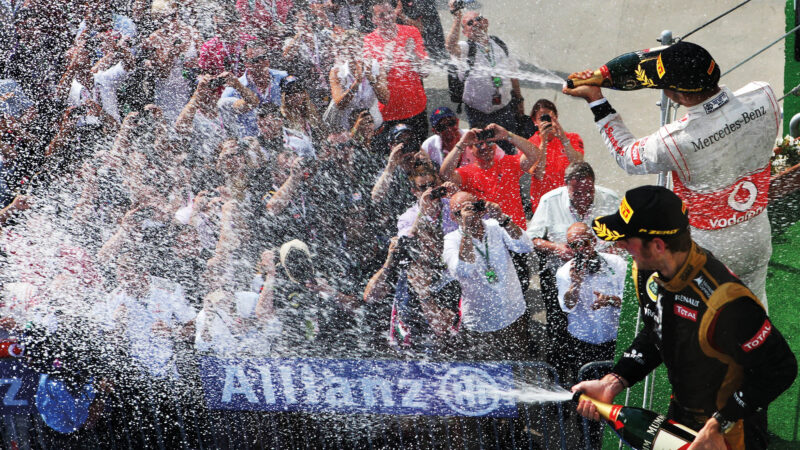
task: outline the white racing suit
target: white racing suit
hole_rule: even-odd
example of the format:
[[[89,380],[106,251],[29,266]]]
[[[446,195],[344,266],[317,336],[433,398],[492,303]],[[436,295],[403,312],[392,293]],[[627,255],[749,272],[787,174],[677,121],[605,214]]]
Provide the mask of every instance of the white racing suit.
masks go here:
[[[620,167],[630,174],[646,174],[671,171],[675,192],[688,206],[693,239],[723,262],[767,305],[765,289],[767,266],[772,251],[770,226],[767,214],[768,193],[770,174],[770,159],[779,127],[781,113],[773,91],[767,83],[751,82],[735,93],[723,85],[719,93],[701,104],[689,107],[685,117],[664,126],[649,136],[636,140],[615,111],[595,120],[604,140]]]

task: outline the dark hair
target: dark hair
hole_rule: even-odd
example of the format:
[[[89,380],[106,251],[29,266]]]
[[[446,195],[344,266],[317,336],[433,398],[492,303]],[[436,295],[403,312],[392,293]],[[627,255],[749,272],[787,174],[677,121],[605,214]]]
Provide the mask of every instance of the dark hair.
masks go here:
[[[641,237],[643,245],[645,245],[656,238],[660,239],[664,242],[667,249],[672,252],[685,252],[690,250],[692,241],[689,226],[682,231],[674,235],[669,235],[646,237]]]
[[[556,106],[552,101],[545,99],[540,99],[535,102],[533,106],[530,114],[531,118],[535,117],[537,112],[542,109],[550,109],[557,117],[558,113]]]
[[[594,182],[595,178],[594,171],[589,163],[584,161],[577,161],[572,163],[566,168],[564,178],[564,182],[567,183],[572,179],[576,179],[591,178]]]

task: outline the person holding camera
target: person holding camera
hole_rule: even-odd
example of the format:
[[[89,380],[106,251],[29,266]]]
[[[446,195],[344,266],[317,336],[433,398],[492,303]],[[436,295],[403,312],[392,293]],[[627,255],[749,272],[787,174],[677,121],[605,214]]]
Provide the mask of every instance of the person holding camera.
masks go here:
[[[462,190],[469,192],[479,198],[498,204],[504,213],[509,215],[517,226],[526,229],[525,216],[521,198],[519,181],[523,174],[537,167],[542,158],[541,151],[528,141],[497,124],[490,124],[484,130],[474,129],[466,132],[444,160],[439,173],[443,179],[454,183]],[[504,155],[498,158],[496,154],[496,145],[497,141],[508,141],[522,152],[514,155]],[[475,158],[475,162],[466,166],[457,167],[468,147]]]
[[[458,227],[451,217],[448,197],[458,190],[452,183],[441,184],[433,164],[427,163],[416,167],[410,177],[413,193],[419,200],[397,219],[398,238],[393,238],[383,267],[372,277],[365,290],[364,298],[367,303],[375,305],[388,296],[393,296],[389,337],[391,345],[401,351],[420,352],[435,356],[449,355],[453,349],[453,338],[458,318],[458,302],[461,292],[457,282],[450,276],[442,262],[443,236]],[[377,310],[379,306],[369,308]]]
[[[444,236],[443,257],[451,275],[460,283],[462,291],[460,340],[461,350],[471,359],[500,360],[512,360],[527,359],[532,357],[530,335],[528,327],[529,317],[521,286],[512,259],[512,253],[527,253],[533,250],[531,241],[519,226],[496,203],[480,200],[469,192],[459,191],[450,198],[452,214],[459,224],[459,228]]]
[[[575,256],[575,252],[568,246],[566,234],[569,226],[577,222],[590,224],[592,219],[598,215],[616,210],[620,202],[619,196],[611,190],[595,185],[594,171],[588,163],[581,161],[569,165],[565,171],[564,182],[566,186],[555,189],[544,195],[527,228],[527,233],[532,240],[539,260],[539,274],[541,297],[545,307],[547,320],[547,336],[546,357],[548,362],[559,369],[563,366],[564,360],[563,356],[566,352],[567,318],[558,303],[555,275],[558,268]]]
[[[539,99],[533,106],[531,112],[531,120],[537,128],[536,133],[528,140],[543,152],[544,162],[537,166],[531,181],[530,196],[532,213],[536,211],[542,196],[548,192],[564,185],[564,173],[569,164],[583,160],[584,154],[584,144],[579,134],[565,132],[559,121],[557,108],[554,103],[546,99]]]
[[[586,363],[613,359],[621,304],[623,296],[627,262],[618,255],[596,252],[596,240],[589,227],[584,222],[576,222],[567,229],[567,245],[574,253],[574,257],[561,266],[556,273],[559,306],[568,316],[568,351],[564,359],[569,362],[567,369],[559,378],[568,383],[572,380],[577,380],[578,370]]]
[[[464,1],[460,0],[450,0],[450,9],[454,17],[453,24],[447,36],[445,47],[450,54],[459,61],[459,76],[464,84],[462,98],[471,128],[482,128],[492,123],[496,123],[507,129],[516,130],[516,115],[524,115],[524,100],[522,96],[518,79],[508,75],[519,70],[519,61],[510,55],[506,44],[497,37],[489,35],[489,20],[477,11],[462,12]],[[467,41],[458,41],[461,28]],[[513,147],[507,146],[503,148],[508,152],[513,151]]]
[[[235,116],[238,126],[237,135],[241,137],[258,135],[258,128],[255,108],[265,103],[281,105],[281,94],[280,83],[282,79],[289,75],[286,72],[270,68],[270,49],[259,40],[252,40],[245,43],[245,72],[238,80],[244,91],[240,91],[238,85],[227,86],[223,92],[218,102],[218,107],[223,114],[229,114]]]
[[[371,192],[372,201],[381,211],[380,216],[393,219],[399,215],[415,201],[409,180],[409,176],[417,165],[422,164],[428,161],[427,155],[420,151],[420,145],[415,134],[412,129],[404,124],[397,124],[389,131],[391,151],[386,164]]]

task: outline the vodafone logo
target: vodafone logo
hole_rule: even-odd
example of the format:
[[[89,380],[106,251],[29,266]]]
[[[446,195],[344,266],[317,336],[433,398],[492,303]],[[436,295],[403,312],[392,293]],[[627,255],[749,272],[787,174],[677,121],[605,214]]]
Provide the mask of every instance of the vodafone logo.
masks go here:
[[[678,316],[682,318],[690,320],[696,322],[697,320],[697,310],[685,307],[675,303],[674,308],[674,313]]]
[[[764,323],[755,336],[748,341],[741,345],[744,352],[749,352],[757,348],[763,344],[771,332],[772,328],[768,318]]]
[[[756,200],[758,192],[756,185],[750,181],[743,181],[738,184],[728,196],[728,205],[733,209],[737,211],[742,212],[749,210],[752,207]]]

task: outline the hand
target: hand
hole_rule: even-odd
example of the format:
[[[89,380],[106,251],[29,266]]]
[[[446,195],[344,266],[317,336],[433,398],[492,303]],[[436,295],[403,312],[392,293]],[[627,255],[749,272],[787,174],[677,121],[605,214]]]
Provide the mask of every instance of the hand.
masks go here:
[[[605,403],[611,403],[616,395],[625,388],[611,375],[607,375],[599,380],[594,380],[584,381],[572,387],[571,392],[583,391],[587,396]],[[583,400],[579,402],[576,410],[580,415],[586,418],[597,421],[601,418],[594,404],[588,401]]]
[[[402,160],[404,154],[403,149],[405,145],[401,143],[394,146],[391,150],[389,158],[389,162],[387,166],[393,168],[398,166]]]
[[[596,299],[591,306],[591,310],[598,310],[604,307],[610,306],[615,307],[621,307],[621,299],[616,296],[606,295],[596,291],[593,292],[596,297]]]
[[[504,214],[500,206],[496,203],[486,201],[486,212],[490,218],[495,218],[493,219],[500,220],[504,215]]]
[[[570,269],[570,280],[572,284],[580,286],[585,276],[585,270],[577,268],[575,264],[573,263]]]
[[[239,86],[239,81],[234,74],[228,71],[224,71],[216,77],[225,81],[224,85],[237,89]]]
[[[120,128],[120,132],[124,134],[128,134],[135,129],[138,125],[138,121],[139,113],[135,111],[131,112],[124,118]]]
[[[461,138],[457,145],[461,145],[462,149],[466,149],[467,146],[472,145],[478,142],[477,133],[482,130],[478,128],[472,128],[465,133]]]
[[[556,131],[553,122],[545,122],[539,121],[540,146],[543,148],[554,138],[556,137]]]
[[[457,20],[459,24],[460,23],[463,12],[463,7],[458,9],[459,10],[454,10],[455,6],[455,3],[459,0],[450,0],[448,4],[451,14],[456,18],[453,20]]]
[[[719,432],[719,423],[713,418],[709,418],[702,429],[698,432],[697,436],[687,450],[726,450],[728,447],[723,435]]]
[[[421,213],[430,218],[438,217],[442,207],[442,204],[440,200],[431,198],[431,195],[434,188],[428,188],[422,195],[420,201],[420,209]]]
[[[588,102],[592,102],[603,98],[602,89],[598,86],[583,85],[571,89],[566,86],[566,83],[562,89],[562,93],[576,97],[583,98]],[[594,72],[593,70],[587,70],[586,71],[573,73],[567,78],[574,79],[590,79]]]
[[[557,243],[553,243],[553,249],[556,254],[561,260],[565,262],[575,257],[575,252],[567,244],[561,243]]]
[[[86,99],[84,103],[85,107],[86,105],[87,112],[91,113],[91,114],[99,117],[102,111],[102,106],[95,101],[91,99]]]
[[[275,254],[273,250],[268,249],[263,251],[260,258],[259,265],[264,276],[265,283],[268,280],[274,280],[276,276],[277,272],[275,264]]]
[[[459,191],[459,187],[454,183],[449,181],[441,184],[442,187],[445,187],[446,191],[446,197],[448,198],[450,197]]]

